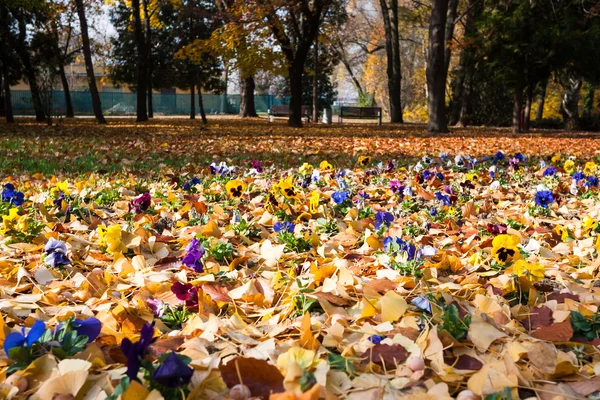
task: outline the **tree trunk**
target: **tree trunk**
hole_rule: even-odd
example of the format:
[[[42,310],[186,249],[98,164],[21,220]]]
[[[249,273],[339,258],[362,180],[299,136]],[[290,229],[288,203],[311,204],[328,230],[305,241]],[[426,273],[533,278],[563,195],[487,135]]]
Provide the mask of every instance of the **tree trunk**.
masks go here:
[[[288,70],[289,74],[290,94],[289,116],[288,125],[292,127],[302,127],[302,117],[301,113],[302,99],[302,83],[303,63],[293,63]]]
[[[14,123],[14,118],[12,106],[12,102],[10,84],[9,76],[8,71],[8,67],[2,63],[2,68],[4,96],[4,112],[6,119],[6,123]]]
[[[387,67],[388,87],[390,106],[390,117],[391,123],[403,123],[401,100],[401,65],[398,23],[398,4],[397,0],[390,0],[389,7],[386,0],[380,0],[382,15],[384,21],[386,50],[387,56]]]
[[[318,37],[315,41],[313,48],[313,74],[314,72],[313,79],[313,84],[312,101],[313,105],[312,112],[312,119],[315,124],[318,120]]]
[[[91,54],[90,43],[88,33],[87,21],[85,14],[85,9],[83,4],[83,0],[75,0],[78,16],[79,16],[82,40],[82,45],[84,56],[88,81],[94,114],[97,122],[100,124],[106,124],[106,121],[102,113],[101,103],[96,83]]]
[[[547,79],[543,84],[541,91],[538,98],[536,117],[536,122],[540,123],[543,119],[543,113],[544,109],[545,101],[547,86]]]
[[[137,122],[148,121],[147,106],[147,73],[148,69],[147,64],[147,54],[146,49],[147,45],[145,39],[141,21],[140,10],[140,0],[131,0],[132,11],[133,13],[134,28],[137,51],[137,69],[136,92],[136,106]]]
[[[456,71],[451,85],[452,87],[451,99],[449,105],[449,125],[455,125],[458,123],[460,116],[463,95],[464,89],[466,61],[466,48],[461,53],[458,67]]]
[[[561,111],[565,124],[567,130],[576,130],[580,128],[580,123],[578,105],[583,79],[576,77],[571,77],[569,80],[569,85],[567,86],[561,102]]]
[[[23,66],[26,78],[30,87],[31,97],[31,101],[35,110],[36,120],[37,122],[45,121],[45,115],[41,100],[40,93],[34,68],[32,64],[28,47],[25,40],[27,33],[27,28],[24,20],[21,16],[18,21],[19,29],[19,37],[16,49]]]
[[[148,118],[153,118],[153,100],[152,96],[153,90],[153,69],[152,46],[152,41],[150,21],[150,17],[148,11],[148,0],[143,0],[143,9],[145,21],[146,37],[146,41],[147,67],[147,81],[148,89],[147,87],[148,99]]]
[[[228,85],[228,67],[229,66],[225,65],[224,72],[224,86],[225,88],[223,93],[221,96],[220,114],[227,114],[228,108],[228,104],[227,99],[228,91],[227,87]]]
[[[193,120],[195,119],[195,84],[193,81],[190,87],[190,119]]]
[[[202,96],[201,85],[198,85],[198,101],[201,117],[203,125],[208,123],[203,105],[203,100]]]
[[[446,73],[445,66],[445,31],[446,19],[448,8],[448,0],[433,0],[429,31],[429,44],[428,59],[426,73],[427,83],[429,96],[428,97],[428,128],[429,132],[442,133],[448,132],[446,117],[445,100]]]
[[[239,114],[242,118],[251,117],[258,117],[255,108],[255,100],[254,96],[255,86],[255,82],[253,76],[249,76],[242,79],[242,84],[240,108],[240,114]]]
[[[448,74],[451,57],[451,40],[452,42],[455,26],[455,22],[457,15],[458,0],[449,0],[446,20],[445,27],[445,65],[446,75]]]
[[[523,130],[524,132],[528,132],[530,128],[531,113],[531,109],[533,94],[533,87],[530,83],[527,88],[526,95],[524,112],[523,125]]]
[[[513,111],[512,124],[514,133],[520,133],[523,127],[521,122],[521,118],[523,105],[524,74],[524,60],[522,56],[517,56],[517,62],[515,74],[515,82],[513,102]]]
[[[74,112],[72,102],[69,85],[68,80],[66,76],[65,69],[62,60],[60,58],[58,68],[59,66],[59,73],[61,81],[63,87],[63,91],[65,100],[66,110],[66,118],[74,118]]]

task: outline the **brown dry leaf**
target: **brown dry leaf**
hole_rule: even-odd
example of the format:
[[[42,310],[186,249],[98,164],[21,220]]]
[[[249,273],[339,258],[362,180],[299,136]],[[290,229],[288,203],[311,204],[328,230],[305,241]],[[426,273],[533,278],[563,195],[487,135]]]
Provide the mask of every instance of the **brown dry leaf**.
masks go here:
[[[362,360],[361,364],[366,366],[371,362],[382,367],[387,371],[395,369],[407,359],[409,354],[407,350],[402,346],[398,344],[391,345],[383,344],[378,344],[363,353],[360,357]]]
[[[236,385],[242,383],[249,388],[253,396],[267,398],[273,393],[280,393],[284,391],[283,383],[284,377],[276,367],[264,360],[260,360],[252,358],[236,357],[226,364],[219,367],[222,377],[228,387],[231,388]]]

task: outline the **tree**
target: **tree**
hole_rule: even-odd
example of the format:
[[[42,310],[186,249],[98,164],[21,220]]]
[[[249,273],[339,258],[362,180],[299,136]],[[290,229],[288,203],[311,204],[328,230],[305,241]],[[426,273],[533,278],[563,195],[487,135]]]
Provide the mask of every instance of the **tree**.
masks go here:
[[[131,10],[133,17],[133,26],[136,44],[137,66],[136,103],[136,122],[148,121],[147,106],[147,82],[148,65],[147,45],[142,25],[141,18],[140,0],[131,0]]]
[[[385,45],[387,56],[387,74],[390,108],[389,114],[392,123],[403,123],[402,107],[401,100],[401,88],[402,78],[400,48],[399,23],[398,12],[398,0],[380,0],[380,6],[385,28]]]
[[[314,0],[310,3],[305,0],[294,3],[283,0],[276,1],[254,0],[258,6],[257,14],[263,15],[272,34],[279,45],[287,61],[287,69],[290,88],[290,112],[288,125],[294,127],[302,127],[301,113],[302,99],[302,80],[307,57],[310,49],[317,35],[322,22],[330,11],[336,16],[336,11],[343,10],[343,3],[339,9],[330,10],[333,0]]]
[[[98,124],[107,124],[102,112],[101,103],[96,83],[92,58],[91,56],[90,39],[89,41],[87,22],[83,0],[75,0],[77,12],[79,18],[82,41],[82,48],[84,55],[86,70],[94,114]]]
[[[445,57],[446,56],[445,43],[446,37],[445,33],[448,8],[448,0],[432,0],[432,8],[429,29],[429,46],[427,68],[426,72],[428,92],[428,128],[429,132],[442,133],[448,132],[446,119],[445,96],[446,79],[447,73]]]

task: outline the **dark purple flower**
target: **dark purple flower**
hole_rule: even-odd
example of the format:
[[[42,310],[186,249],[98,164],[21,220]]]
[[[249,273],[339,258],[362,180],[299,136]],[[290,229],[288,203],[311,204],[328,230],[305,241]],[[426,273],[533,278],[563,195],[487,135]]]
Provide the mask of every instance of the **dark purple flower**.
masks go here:
[[[202,258],[206,252],[204,248],[195,237],[192,240],[186,248],[187,252],[182,261],[183,264],[191,268],[196,272],[201,273],[204,267],[202,262]]]
[[[402,196],[405,188],[405,186],[401,184],[398,180],[391,180],[389,183],[390,188],[394,194],[398,194]]]
[[[255,160],[253,161],[252,162],[252,166],[257,172],[262,173],[264,171],[260,162],[260,161]]]
[[[280,233],[293,233],[295,228],[295,227],[294,223],[290,222],[278,222],[274,224],[273,229],[275,232]]]
[[[171,287],[171,290],[176,296],[179,300],[185,302],[187,309],[196,308],[198,305],[198,287],[188,283],[184,284],[176,280]]]
[[[183,359],[174,352],[172,351],[154,373],[152,377],[154,381],[165,387],[174,388],[179,388],[188,384],[191,380],[194,370],[187,365]]]
[[[8,183],[4,185],[4,189],[1,194],[2,202],[12,203],[13,205],[18,207],[24,203],[24,193],[16,191],[14,185]]]
[[[146,192],[139,197],[135,199],[132,200],[129,205],[129,211],[130,211],[134,210],[136,214],[138,214],[142,212],[147,210],[150,207],[151,203],[151,199],[152,199],[150,194]]]
[[[552,192],[549,190],[544,190],[536,192],[535,203],[539,206],[545,208],[547,208],[550,204],[554,202],[554,198]]]
[[[500,151],[498,151],[494,157],[493,162],[495,163],[504,159],[505,158],[504,154]]]
[[[137,375],[141,366],[141,362],[146,356],[147,351],[149,347],[156,339],[154,337],[154,328],[151,324],[145,323],[140,332],[140,337],[138,341],[134,343],[128,338],[124,338],[121,343],[121,348],[122,352],[127,358],[127,376],[132,380],[137,380]]]
[[[77,332],[79,336],[84,335],[88,337],[88,343],[92,342],[98,337],[100,333],[102,328],[102,323],[96,318],[92,317],[85,320],[77,319],[73,320],[73,327]]]
[[[587,178],[588,182],[585,184],[591,187],[598,187],[599,185],[599,180],[597,177],[593,176],[588,176]]]
[[[49,265],[53,267],[60,267],[71,264],[69,259],[66,254],[67,250],[65,243],[59,240],[55,240],[54,238],[50,238],[45,247],[46,255],[44,261]]]
[[[508,227],[506,225],[502,224],[494,224],[488,223],[486,229],[489,233],[496,234],[503,234],[507,233],[507,231]]]
[[[384,170],[386,172],[391,172],[393,170],[394,166],[393,162],[392,160],[388,160],[386,166]]]
[[[65,197],[63,192],[59,192],[58,196],[57,197],[53,202],[55,207],[60,208],[62,207],[62,203]]]
[[[522,162],[523,161],[527,158],[524,156],[519,152],[514,155],[514,158]]]
[[[392,213],[380,211],[376,213],[375,218],[375,228],[379,230],[381,226],[384,225],[389,228],[389,227],[394,220],[394,217]]]

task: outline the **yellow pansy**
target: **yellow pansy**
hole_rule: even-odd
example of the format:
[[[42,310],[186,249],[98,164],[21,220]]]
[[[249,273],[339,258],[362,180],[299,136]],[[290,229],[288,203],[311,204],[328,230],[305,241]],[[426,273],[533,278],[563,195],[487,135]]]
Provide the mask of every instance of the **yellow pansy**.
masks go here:
[[[538,281],[544,278],[545,274],[545,268],[541,265],[537,263],[529,263],[522,259],[517,260],[513,266],[513,273],[520,277],[526,277],[530,281]]]
[[[554,165],[558,164],[561,160],[561,156],[559,155],[554,155],[551,160]]]
[[[4,227],[3,228],[1,232],[3,234],[13,229],[17,225],[19,218],[18,211],[20,210],[17,208],[11,208],[8,215],[3,215],[2,218]]]
[[[363,167],[365,167],[369,165],[371,161],[371,157],[369,156],[360,156],[358,159],[358,164],[362,166]]]
[[[310,164],[305,162],[299,169],[299,172],[304,175],[309,175],[313,173],[314,167]]]
[[[61,182],[57,182],[55,186],[50,191],[52,196],[56,198],[57,197],[58,197],[60,192],[64,193],[66,195],[70,194],[68,185],[69,187],[68,181],[64,180],[66,181]]]
[[[325,160],[321,162],[319,166],[321,170],[332,170],[333,168],[333,166],[327,161]]]
[[[310,202],[310,212],[315,215],[318,211],[320,197],[318,192],[316,190],[311,193]]]
[[[468,173],[465,175],[465,179],[472,182],[478,182],[479,177],[478,174],[474,173]]]
[[[564,162],[563,168],[566,172],[570,174],[574,172],[575,166],[575,164],[573,160],[568,160]]]
[[[107,228],[105,225],[99,225],[97,229],[99,237],[99,246],[106,247],[107,251],[112,253],[120,251],[122,246],[121,240],[122,236],[122,230],[120,225],[113,225]]]
[[[597,221],[592,218],[588,216],[586,216],[582,222],[582,230],[584,234],[588,234],[592,232],[591,231],[595,229],[598,223],[598,221]]]
[[[502,234],[495,237],[492,243],[492,255],[498,262],[503,263],[507,263],[521,258],[521,254],[517,246],[520,242],[520,238],[516,235]]]
[[[226,185],[226,190],[230,197],[233,198],[241,198],[246,188],[246,186],[244,182],[238,179],[237,179],[229,181]]]
[[[560,225],[557,225],[555,228],[555,232],[561,236],[561,240],[564,242],[566,241],[569,236],[569,233],[568,228],[565,227]]]
[[[596,168],[596,164],[592,161],[590,161],[586,163],[583,171],[586,175],[591,175],[595,172]]]
[[[289,176],[291,177],[286,178],[286,179],[279,182],[278,186],[281,192],[285,197],[289,199],[295,198],[299,195],[298,194],[293,184],[293,177]]]

